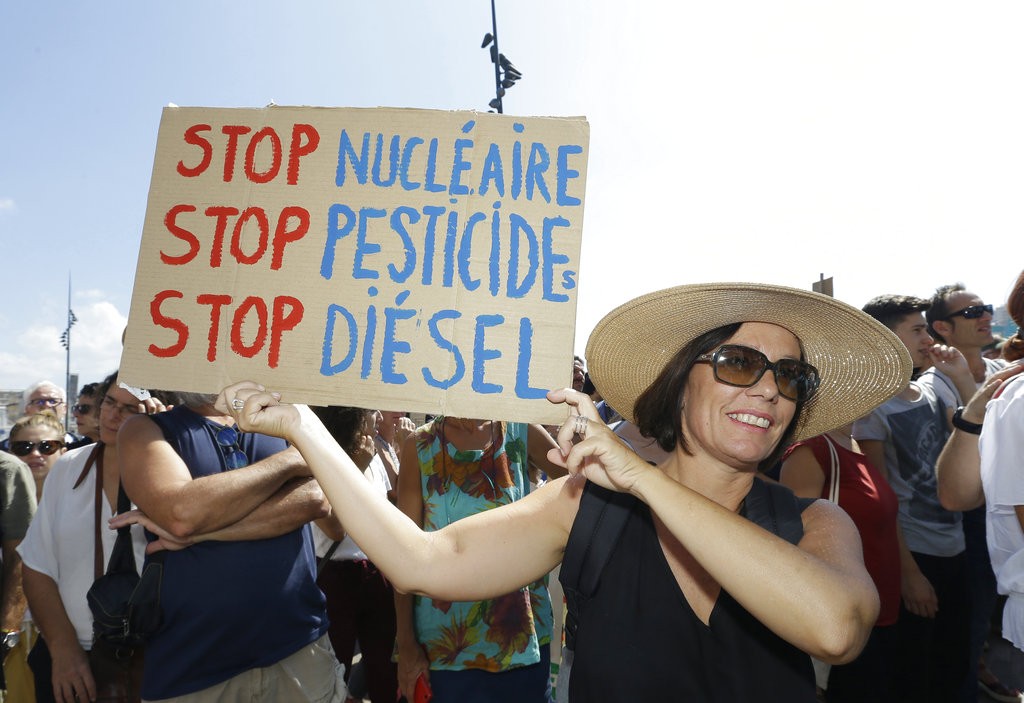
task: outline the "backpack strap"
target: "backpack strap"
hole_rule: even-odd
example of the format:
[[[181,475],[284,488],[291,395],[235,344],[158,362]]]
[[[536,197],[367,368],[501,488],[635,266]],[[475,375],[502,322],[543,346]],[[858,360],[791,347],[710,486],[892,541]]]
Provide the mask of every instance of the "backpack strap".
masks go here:
[[[597,589],[601,574],[617,544],[637,499],[629,494],[609,490],[591,482],[587,482],[580,500],[580,505],[568,539],[559,576],[566,597],[567,609],[565,624],[567,648],[574,649],[575,637],[580,610]]]

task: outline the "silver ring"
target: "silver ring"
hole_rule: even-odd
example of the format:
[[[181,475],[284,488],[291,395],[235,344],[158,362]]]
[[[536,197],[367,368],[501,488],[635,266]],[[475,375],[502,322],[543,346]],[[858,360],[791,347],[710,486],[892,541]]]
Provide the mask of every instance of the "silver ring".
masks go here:
[[[231,403],[232,408],[236,410],[242,410],[244,407],[244,402],[238,398],[234,398]]]
[[[588,425],[588,418],[578,414],[575,418],[575,423],[574,432],[580,436],[585,438]]]

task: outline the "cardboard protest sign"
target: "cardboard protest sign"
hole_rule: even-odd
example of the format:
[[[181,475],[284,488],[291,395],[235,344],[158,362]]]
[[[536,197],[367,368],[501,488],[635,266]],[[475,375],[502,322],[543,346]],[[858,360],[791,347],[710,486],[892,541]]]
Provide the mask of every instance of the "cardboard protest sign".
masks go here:
[[[240,380],[254,380],[282,393],[284,400],[498,419],[555,422],[566,414],[543,399],[545,390],[570,384],[589,131],[583,118],[523,118],[505,115],[401,109],[273,108],[259,109],[166,108],[162,118],[120,375],[132,386],[211,393]]]

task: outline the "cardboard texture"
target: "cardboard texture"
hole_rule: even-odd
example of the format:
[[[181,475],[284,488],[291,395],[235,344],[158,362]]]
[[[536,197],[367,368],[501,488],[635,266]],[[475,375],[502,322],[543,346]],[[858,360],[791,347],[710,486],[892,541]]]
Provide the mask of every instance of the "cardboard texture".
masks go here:
[[[166,108],[163,112],[120,374],[132,386],[211,393],[240,380],[253,380],[281,393],[285,401],[536,422],[560,422],[567,411],[544,400],[545,390],[570,384],[589,135],[584,118],[525,118],[506,115],[402,109],[271,107],[260,109]]]

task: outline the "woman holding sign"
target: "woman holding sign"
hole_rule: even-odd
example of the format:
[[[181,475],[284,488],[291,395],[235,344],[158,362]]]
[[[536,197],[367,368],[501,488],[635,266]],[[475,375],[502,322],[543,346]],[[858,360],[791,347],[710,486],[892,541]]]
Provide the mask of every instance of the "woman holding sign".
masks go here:
[[[569,612],[575,624],[575,658],[568,692],[572,701],[675,700],[813,702],[816,692],[809,654],[830,663],[847,663],[859,653],[879,612],[878,596],[863,564],[856,528],[841,510],[826,501],[799,501],[786,489],[755,478],[760,464],[775,461],[789,442],[820,434],[856,419],[900,390],[909,379],[910,361],[901,341],[868,316],[831,298],[798,290],[758,284],[710,284],[677,287],[643,296],[614,310],[593,330],[586,355],[594,382],[606,401],[667,451],[669,457],[655,467],[640,459],[601,423],[590,398],[568,388],[549,392],[548,400],[567,405],[568,416],[548,457],[570,473],[514,503],[467,518],[435,532],[424,532],[372,492],[308,408],[281,404],[277,396],[250,382],[228,387],[218,401],[246,429],[284,436],[299,448],[346,527],[399,590],[453,600],[486,599],[532,582],[563,561],[562,586],[581,595]],[[570,562],[589,569],[588,554],[602,555],[596,583],[566,582]],[[619,523],[613,535],[598,525]]]

